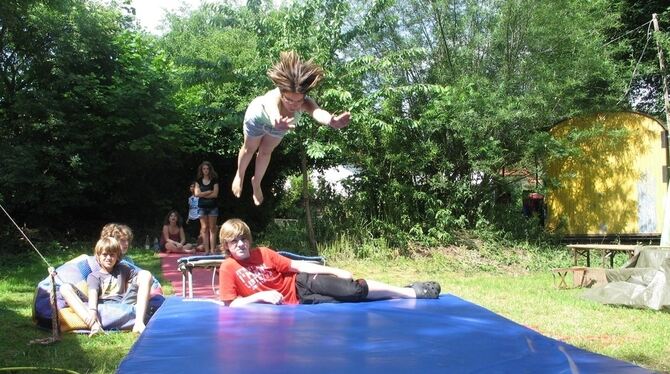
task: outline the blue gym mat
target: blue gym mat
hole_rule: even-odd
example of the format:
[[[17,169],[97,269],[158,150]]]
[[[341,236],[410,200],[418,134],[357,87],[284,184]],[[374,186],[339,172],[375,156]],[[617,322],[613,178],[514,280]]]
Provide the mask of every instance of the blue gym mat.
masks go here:
[[[651,372],[633,364],[586,351],[542,335],[477,305],[451,295],[442,295],[438,300],[392,300],[358,303],[282,306],[256,304],[243,308],[228,308],[213,301],[170,297],[153,317],[118,369],[118,373],[312,373],[316,374],[335,373],[519,373],[646,373]]]

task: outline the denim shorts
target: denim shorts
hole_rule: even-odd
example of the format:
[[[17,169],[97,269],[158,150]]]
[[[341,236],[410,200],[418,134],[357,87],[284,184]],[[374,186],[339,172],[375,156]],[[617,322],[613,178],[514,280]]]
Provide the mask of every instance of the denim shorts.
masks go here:
[[[200,218],[207,216],[217,216],[219,215],[219,211],[218,207],[207,208],[203,208],[201,207],[199,208],[198,209],[198,213]]]
[[[138,294],[138,290],[139,286],[135,283],[137,278],[133,278],[133,283],[131,283],[126,291],[124,295],[114,295],[106,299],[100,298],[98,300],[98,304],[106,304],[119,303],[131,305],[135,305],[137,302]],[[88,303],[88,297],[77,287],[71,284],[73,289],[77,295],[84,303]]]

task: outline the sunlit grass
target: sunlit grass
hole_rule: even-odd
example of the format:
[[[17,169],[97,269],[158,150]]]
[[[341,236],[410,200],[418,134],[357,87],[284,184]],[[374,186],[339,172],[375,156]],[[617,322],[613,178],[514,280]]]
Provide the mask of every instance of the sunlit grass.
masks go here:
[[[328,257],[328,265],[348,269],[357,277],[373,279],[397,285],[405,285],[417,280],[436,280],[440,282],[444,293],[449,293],[480,305],[550,337],[561,340],[581,348],[634,363],[656,371],[670,372],[670,313],[601,305],[581,298],[581,289],[559,290],[555,288],[549,268],[555,264],[565,266],[570,259],[563,253],[556,253],[556,260],[548,254],[542,254],[542,270],[522,271],[518,269],[535,268],[521,263],[513,270],[486,272],[475,269],[485,262],[487,267],[496,262],[467,251],[469,259],[442,254],[412,258],[398,257],[380,250],[375,259],[361,259],[349,252],[355,245],[348,248],[335,245],[330,248],[321,248],[320,252]],[[116,333],[89,339],[86,335],[64,334],[61,342],[46,346],[28,344],[32,339],[48,337],[51,332],[37,329],[31,321],[31,310],[35,285],[47,275],[45,266],[36,255],[19,256],[0,260],[0,322],[4,328],[0,342],[0,368],[29,366],[51,368],[63,368],[82,373],[113,373],[136,339],[132,333]],[[134,249],[131,253],[136,264],[157,274],[166,294],[172,294],[172,286],[160,276],[160,262],[152,253]],[[89,250],[85,247],[57,251],[47,256],[50,262],[58,264]],[[508,259],[512,255],[502,255],[498,258]],[[530,255],[519,258],[535,258]]]

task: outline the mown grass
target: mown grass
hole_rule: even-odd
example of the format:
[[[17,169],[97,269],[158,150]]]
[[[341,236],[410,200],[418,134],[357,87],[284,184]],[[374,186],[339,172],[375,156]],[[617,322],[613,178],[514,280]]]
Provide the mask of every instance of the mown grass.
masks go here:
[[[549,267],[569,265],[570,259],[561,248],[499,248],[498,252],[490,248],[442,248],[431,251],[418,251],[412,258],[399,257],[391,251],[373,247],[366,249],[368,258],[362,259],[357,254],[358,245],[340,242],[318,249],[329,260],[329,265],[349,269],[357,276],[402,285],[417,280],[437,280],[443,285],[443,291],[473,302],[544,334],[585,349],[634,363],[655,371],[670,373],[670,313],[626,308],[605,306],[585,300],[580,297],[582,290],[559,290],[554,287]],[[90,339],[86,335],[64,334],[61,342],[46,346],[28,344],[32,339],[50,337],[50,332],[37,329],[31,322],[31,308],[35,285],[46,276],[46,268],[42,261],[34,254],[0,258],[0,322],[4,329],[0,341],[0,370],[15,367],[36,367],[47,368],[42,372],[52,372],[56,367],[82,373],[113,373],[136,339],[132,333],[116,333]],[[132,257],[136,263],[158,275],[167,294],[173,293],[170,284],[160,277],[160,264],[153,254],[132,248]],[[89,249],[84,246],[51,250],[46,257],[54,264],[59,264]]]
[[[48,345],[30,344],[32,340],[51,336],[51,332],[36,328],[31,319],[34,291],[38,282],[48,275],[45,263],[34,252],[20,255],[3,257],[0,261],[0,324],[3,332],[0,341],[0,372],[13,372],[52,373],[60,369],[64,369],[80,373],[113,373],[136,339],[132,333],[113,333],[90,338],[86,335],[64,333],[60,342]],[[171,293],[171,285],[161,277],[159,260],[151,253],[132,249],[132,258],[135,263],[157,275],[166,293]],[[83,245],[76,245],[71,248],[64,247],[48,248],[46,259],[53,265],[58,265],[82,253],[90,253],[90,247]]]

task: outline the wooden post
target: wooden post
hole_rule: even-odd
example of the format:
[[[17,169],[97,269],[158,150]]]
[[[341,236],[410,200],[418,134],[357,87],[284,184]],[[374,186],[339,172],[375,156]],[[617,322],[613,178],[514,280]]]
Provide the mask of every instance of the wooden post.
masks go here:
[[[670,126],[670,102],[668,94],[667,76],[663,51],[661,46],[657,38],[656,42],[657,46],[659,63],[662,80],[664,96],[664,106],[666,117],[666,126]],[[662,246],[670,246],[670,180],[669,178],[668,187],[666,194],[664,208],[664,219],[660,244]],[[659,32],[660,29],[656,12],[652,16],[652,21],[655,32]]]
[[[665,63],[663,51],[661,46],[657,39],[656,43],[657,43],[658,56],[661,74],[662,74],[662,80],[664,95],[664,105],[666,117],[666,126],[670,125],[670,111],[669,113],[670,101],[668,91],[667,79]],[[652,16],[652,20],[655,32],[660,32],[660,30],[657,15],[655,12]]]
[[[53,341],[60,341],[61,337],[60,332],[60,325],[58,309],[57,300],[55,273],[55,269],[50,268],[50,276],[52,288],[50,294],[50,303],[52,314],[52,337]]]
[[[57,301],[56,280],[57,273],[53,267],[49,266],[48,270],[50,275],[51,285],[50,296],[49,298],[52,316],[52,333],[51,337],[34,339],[29,342],[29,344],[38,344],[45,345],[55,343],[61,340],[60,324]]]

